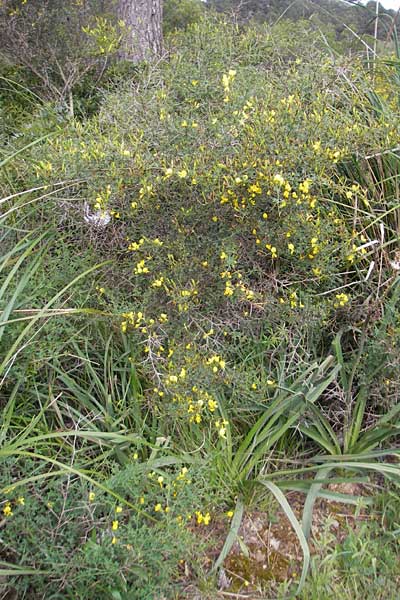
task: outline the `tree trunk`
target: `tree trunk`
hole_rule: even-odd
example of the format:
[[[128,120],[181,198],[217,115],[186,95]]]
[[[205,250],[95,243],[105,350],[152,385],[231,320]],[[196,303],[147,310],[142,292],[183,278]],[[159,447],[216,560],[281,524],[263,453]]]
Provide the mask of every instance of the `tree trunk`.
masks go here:
[[[118,0],[118,16],[125,24],[127,28],[127,32],[122,44],[121,54],[121,58],[137,62],[148,58],[156,54],[160,54],[162,50],[162,0]]]

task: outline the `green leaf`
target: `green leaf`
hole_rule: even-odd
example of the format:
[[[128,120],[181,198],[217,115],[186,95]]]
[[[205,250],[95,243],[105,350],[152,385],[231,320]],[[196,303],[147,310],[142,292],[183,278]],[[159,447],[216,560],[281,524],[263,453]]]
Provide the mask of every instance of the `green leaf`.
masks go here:
[[[299,594],[304,586],[310,563],[310,550],[301,526],[298,520],[284,495],[277,485],[264,479],[259,478],[257,481],[262,485],[269,489],[279,503],[285,514],[292,526],[299,540],[302,550],[304,559],[303,560],[302,573],[295,596]]]
[[[322,470],[318,472],[317,476],[319,480],[318,482],[314,481],[310,488],[306,498],[303,511],[302,526],[304,536],[308,539],[311,531],[313,510],[316,499],[320,494],[320,490],[323,484],[328,478],[331,469],[327,468]],[[320,481],[322,478],[322,482]]]
[[[232,547],[238,537],[238,532],[243,518],[244,506],[242,500],[238,498],[236,505],[233,517],[231,521],[230,529],[229,531],[223,547],[211,571],[212,573],[216,572],[218,568],[222,566]]]

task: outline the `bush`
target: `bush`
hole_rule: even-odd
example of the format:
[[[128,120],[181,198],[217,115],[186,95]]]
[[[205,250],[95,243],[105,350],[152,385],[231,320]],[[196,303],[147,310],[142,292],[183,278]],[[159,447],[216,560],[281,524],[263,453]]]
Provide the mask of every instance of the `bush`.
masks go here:
[[[333,59],[317,41],[306,47],[307,29],[294,36],[292,26],[285,23],[275,28],[239,30],[234,26],[206,21],[173,38],[175,53],[161,66],[144,68],[142,75],[107,95],[98,116],[83,124],[71,121],[61,133],[32,148],[28,159],[17,163],[26,185],[53,184],[60,178],[77,182],[64,206],[53,204],[52,218],[59,222],[59,232],[84,254],[95,251],[99,257],[115,260],[119,271],[106,271],[93,305],[120,312],[122,330],[139,336],[144,363],[157,395],[170,397],[173,412],[181,402],[191,422],[200,422],[208,411],[205,390],[222,389],[234,374],[228,376],[236,332],[241,331],[256,335],[265,327],[303,331],[300,337],[309,335],[308,323],[315,322],[312,353],[329,350],[329,342],[344,323],[349,327],[358,324],[357,307],[364,307],[377,281],[378,273],[365,281],[374,242],[368,229],[354,219],[355,205],[368,210],[374,200],[371,191],[352,178],[342,176],[337,168],[353,154],[363,154],[389,143],[398,135],[398,123],[370,110],[364,99],[370,83],[360,64],[345,57]],[[199,398],[189,391],[198,385]],[[392,272],[388,262],[384,264],[387,276]],[[213,392],[210,406],[217,404]]]
[[[164,33],[167,34],[178,29],[184,29],[190,25],[199,21],[204,14],[205,10],[204,3],[200,0],[165,0],[163,7],[163,25]]]
[[[137,463],[120,472],[119,476],[106,482],[109,489],[120,492],[138,508],[138,512],[111,502],[107,495],[91,491],[79,480],[68,478],[51,479],[44,484],[37,483],[8,493],[6,503],[11,507],[2,528],[2,543],[6,549],[1,559],[34,567],[37,573],[25,578],[11,578],[2,592],[12,590],[21,595],[28,593],[32,599],[47,597],[56,598],[108,599],[114,597],[126,599],[154,599],[157,595],[171,593],[179,580],[179,563],[185,561],[189,566],[194,545],[194,538],[188,529],[181,526],[176,518],[181,509],[186,523],[188,511],[193,509],[193,500],[189,503],[184,489],[188,476],[180,470],[170,474],[171,482],[177,480],[180,492],[178,500],[173,499],[171,491],[161,492],[156,479],[152,482]],[[164,501],[160,512],[153,511],[159,500]],[[36,468],[34,464],[24,463],[23,471]],[[17,466],[9,463],[14,475],[18,474]],[[197,551],[205,550],[197,539],[196,544]],[[165,513],[166,503],[171,509],[171,513]],[[144,518],[151,512],[152,520]]]

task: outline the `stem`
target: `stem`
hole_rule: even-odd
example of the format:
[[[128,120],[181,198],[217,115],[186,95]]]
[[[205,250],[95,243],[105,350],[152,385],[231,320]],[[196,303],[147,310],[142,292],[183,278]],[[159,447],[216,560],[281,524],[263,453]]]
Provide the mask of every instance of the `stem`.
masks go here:
[[[68,94],[69,98],[69,114],[72,119],[74,116],[74,108],[73,95],[71,89]]]
[[[378,34],[378,30],[379,10],[379,0],[376,0],[376,14],[375,18],[374,35],[374,64],[373,68],[374,76],[375,78],[376,64],[377,42]]]

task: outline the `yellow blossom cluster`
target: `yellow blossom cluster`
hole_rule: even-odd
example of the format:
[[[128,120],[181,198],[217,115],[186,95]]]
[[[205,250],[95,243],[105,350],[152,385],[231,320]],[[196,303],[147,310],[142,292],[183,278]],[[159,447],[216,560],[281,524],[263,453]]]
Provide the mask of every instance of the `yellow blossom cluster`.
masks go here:
[[[131,311],[125,313],[121,313],[124,320],[121,323],[121,329],[124,334],[129,329],[135,329],[139,330],[143,333],[148,333],[148,329],[157,324],[167,323],[168,319],[166,313],[162,313],[156,318],[146,318],[144,314],[140,311],[137,312]]]
[[[23,496],[19,496],[19,497],[15,499],[16,500],[12,502],[8,499],[4,504],[2,508],[3,515],[7,518],[13,516],[13,503],[16,507],[20,506],[24,506],[25,504],[25,499]]]
[[[195,385],[186,393],[183,392],[175,394],[172,398],[172,402],[173,402],[183,409],[183,416],[187,415],[189,423],[198,424],[202,423],[205,416],[208,422],[218,408],[218,403],[213,396],[203,389]]]
[[[334,306],[336,308],[343,307],[347,304],[348,304],[350,299],[348,295],[345,293],[335,294],[336,301],[335,299]]]
[[[196,523],[199,525],[203,525],[203,523],[206,527],[211,521],[211,517],[209,512],[208,512],[204,514],[200,511],[196,511],[195,513],[196,519]]]
[[[223,74],[222,79],[222,84],[224,91],[224,101],[225,103],[229,102],[230,98],[229,96],[232,83],[234,82],[236,75],[236,70],[230,69],[227,74]]]
[[[213,373],[217,373],[220,370],[224,370],[226,365],[225,361],[221,356],[217,355],[213,355],[207,359],[206,360],[205,364],[211,366]]]

